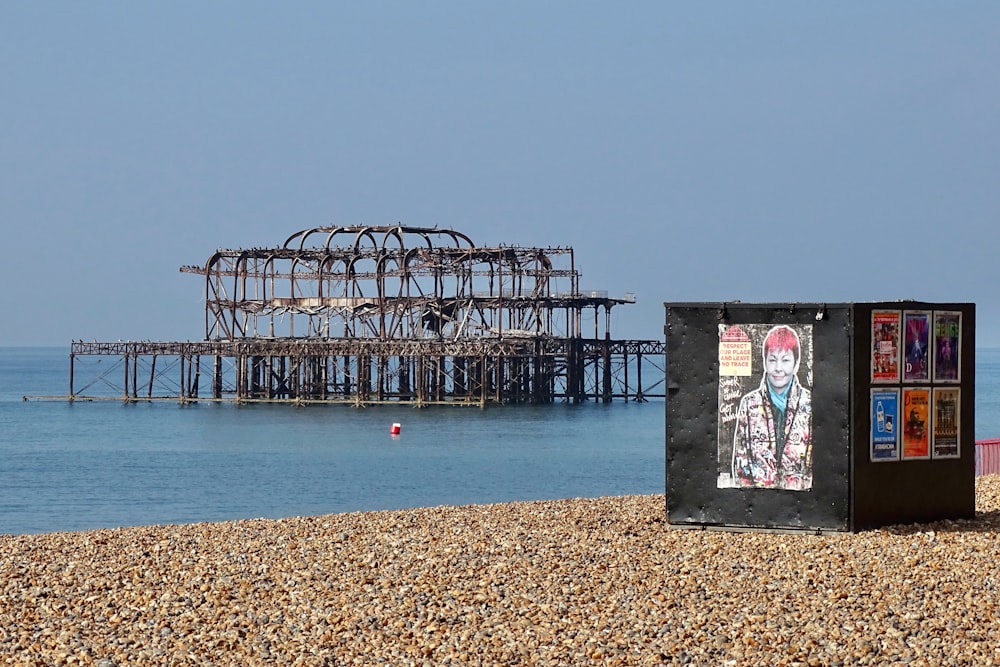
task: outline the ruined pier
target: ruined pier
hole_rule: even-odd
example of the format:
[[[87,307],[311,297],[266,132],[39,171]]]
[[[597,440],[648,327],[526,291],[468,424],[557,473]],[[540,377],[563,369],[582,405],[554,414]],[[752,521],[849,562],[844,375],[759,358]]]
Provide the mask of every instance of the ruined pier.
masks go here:
[[[450,230],[396,226],[319,227],[296,232],[277,247],[215,251],[203,265],[180,267],[182,272],[201,276],[205,284],[205,340],[178,342],[129,341],[101,342],[74,341],[71,346],[69,400],[151,400],[373,404],[390,403],[471,405],[629,400],[664,397],[664,346],[660,340],[615,340],[610,332],[612,308],[635,301],[633,294],[615,298],[602,291],[583,291],[572,247],[529,248],[516,246],[477,247],[466,235]]]

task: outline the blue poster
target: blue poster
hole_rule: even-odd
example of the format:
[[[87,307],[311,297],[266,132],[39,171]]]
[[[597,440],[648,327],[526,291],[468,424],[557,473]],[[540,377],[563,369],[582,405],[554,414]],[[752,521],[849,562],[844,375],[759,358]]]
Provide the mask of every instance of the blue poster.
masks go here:
[[[870,454],[872,462],[889,461],[895,461],[899,460],[898,412],[899,398],[898,390],[893,389],[887,390],[871,390],[871,449]]]

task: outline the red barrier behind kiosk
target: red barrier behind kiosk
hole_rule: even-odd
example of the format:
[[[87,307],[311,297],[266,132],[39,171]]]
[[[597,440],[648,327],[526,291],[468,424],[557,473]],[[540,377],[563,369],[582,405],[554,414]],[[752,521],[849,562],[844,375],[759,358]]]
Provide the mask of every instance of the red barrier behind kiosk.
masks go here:
[[[1000,438],[981,440],[976,442],[975,466],[976,476],[995,474],[1000,474]]]

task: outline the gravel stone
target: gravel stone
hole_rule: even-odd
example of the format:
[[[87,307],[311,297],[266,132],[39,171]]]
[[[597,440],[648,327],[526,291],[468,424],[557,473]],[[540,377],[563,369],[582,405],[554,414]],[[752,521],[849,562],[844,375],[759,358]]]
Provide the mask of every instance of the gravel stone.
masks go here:
[[[977,518],[837,535],[745,533],[668,529],[663,495],[636,496],[431,508],[282,519],[155,526],[0,537],[0,664],[27,665],[457,665],[991,665],[1000,663],[1000,475],[977,479]]]

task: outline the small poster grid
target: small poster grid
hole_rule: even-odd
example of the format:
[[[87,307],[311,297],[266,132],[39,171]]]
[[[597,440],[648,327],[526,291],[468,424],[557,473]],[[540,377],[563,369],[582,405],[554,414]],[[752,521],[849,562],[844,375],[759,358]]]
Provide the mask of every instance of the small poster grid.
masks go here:
[[[880,309],[872,312],[871,320],[870,399],[870,460],[875,463],[908,460],[960,458],[961,421],[960,407],[961,355],[961,312],[948,310],[904,310]]]

